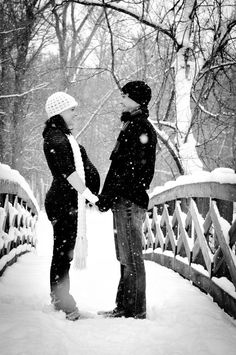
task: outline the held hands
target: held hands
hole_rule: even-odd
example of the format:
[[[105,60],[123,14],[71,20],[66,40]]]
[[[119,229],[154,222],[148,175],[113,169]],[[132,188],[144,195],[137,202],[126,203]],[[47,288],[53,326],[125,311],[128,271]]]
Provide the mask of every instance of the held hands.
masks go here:
[[[93,206],[98,200],[98,197],[94,194],[87,188],[83,191],[82,195],[85,199],[89,201],[89,204],[90,202]]]
[[[109,210],[110,209],[112,205],[112,201],[110,197],[111,196],[105,195],[98,195],[99,199],[95,204],[101,212],[105,212]]]
[[[94,205],[98,207],[98,208],[101,212],[105,212],[109,210],[111,207],[113,203],[111,196],[107,195],[99,195],[98,197],[94,194],[87,188],[86,188],[82,194],[82,195],[86,200],[89,206],[93,206]]]

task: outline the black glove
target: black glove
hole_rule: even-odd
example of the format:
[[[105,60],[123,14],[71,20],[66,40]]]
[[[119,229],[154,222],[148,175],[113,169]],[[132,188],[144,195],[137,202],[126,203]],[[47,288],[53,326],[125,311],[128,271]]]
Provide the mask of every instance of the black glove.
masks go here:
[[[111,196],[107,195],[100,195],[98,196],[99,200],[95,204],[101,212],[105,212],[109,210],[112,206],[113,202],[113,198],[112,200]]]

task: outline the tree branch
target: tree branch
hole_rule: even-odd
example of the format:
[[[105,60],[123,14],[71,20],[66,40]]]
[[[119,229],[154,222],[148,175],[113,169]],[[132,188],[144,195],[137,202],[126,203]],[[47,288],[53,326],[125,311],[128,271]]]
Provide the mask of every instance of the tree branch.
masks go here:
[[[63,3],[72,2],[87,6],[96,6],[109,8],[117,11],[134,18],[140,22],[161,32],[165,34],[172,39],[176,46],[178,47],[179,45],[174,36],[172,32],[142,17],[143,16],[133,12],[132,12],[122,7],[109,3],[99,3],[95,1],[72,0],[71,0],[64,0]]]
[[[108,18],[107,9],[106,9],[104,0],[102,0],[104,5],[104,11],[107,24],[108,29],[109,31],[110,37],[111,55],[112,56],[111,61],[111,71],[113,78],[120,90],[121,90],[121,85],[120,87],[119,81],[116,76],[115,73],[115,57],[114,48],[113,35],[110,23]]]
[[[170,140],[168,135],[157,127],[158,124],[155,122],[151,121],[151,122],[153,125],[158,137],[166,147],[170,154],[173,158],[181,175],[184,175],[184,169],[182,164],[179,158],[178,151]]]
[[[210,71],[217,69],[222,68],[226,66],[236,65],[236,61],[230,61],[232,62],[228,62],[215,65],[208,68],[204,70],[201,70],[197,79],[198,82],[204,75]]]
[[[44,83],[39,85],[38,86],[27,91],[20,94],[16,94],[4,95],[0,95],[0,99],[12,98],[17,97],[21,97],[26,95],[34,91],[42,89],[48,86],[50,84],[48,83]]]
[[[191,96],[196,104],[200,109],[203,112],[210,116],[215,118],[219,117],[219,114],[214,114],[209,111],[208,110],[204,108],[205,107],[198,102],[200,101],[198,101],[192,91]]]

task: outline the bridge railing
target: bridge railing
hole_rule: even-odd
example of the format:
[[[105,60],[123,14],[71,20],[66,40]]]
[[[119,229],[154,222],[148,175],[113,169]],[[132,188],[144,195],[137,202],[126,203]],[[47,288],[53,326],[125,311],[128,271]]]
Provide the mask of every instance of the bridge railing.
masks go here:
[[[178,178],[176,183],[168,184],[159,191],[153,193],[150,200],[149,208],[144,225],[143,242],[145,259],[154,261],[177,272],[205,292],[211,295],[216,302],[229,314],[236,318],[236,255],[235,250],[236,235],[229,237],[229,232],[233,218],[233,205],[236,200],[236,174],[228,172],[220,175],[208,173],[208,179],[202,176],[202,181],[191,182],[187,177]]]
[[[7,266],[13,264],[17,259],[17,257],[25,253],[34,249],[36,245],[36,232],[35,230],[38,212],[38,206],[36,201],[31,193],[30,189],[23,177],[19,173],[0,163],[0,277]]]

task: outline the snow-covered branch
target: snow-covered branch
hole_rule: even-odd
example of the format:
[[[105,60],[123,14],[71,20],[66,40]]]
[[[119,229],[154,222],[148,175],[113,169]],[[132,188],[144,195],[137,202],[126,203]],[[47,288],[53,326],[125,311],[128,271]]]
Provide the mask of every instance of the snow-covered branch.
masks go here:
[[[198,102],[200,101],[198,101],[193,93],[192,91],[191,96],[196,104],[201,110],[203,112],[210,116],[215,118],[219,117],[219,114],[215,114],[211,112],[204,108],[205,107]]]
[[[11,98],[17,97],[21,97],[27,95],[32,92],[38,90],[40,90],[48,86],[50,84],[48,83],[44,83],[42,84],[41,84],[36,87],[24,92],[20,94],[16,94],[4,95],[0,95],[0,99]]]
[[[158,128],[157,125],[158,125],[157,123],[150,120],[150,121],[153,125],[158,137],[160,140],[166,147],[173,158],[177,166],[180,173],[181,174],[183,175],[184,173],[184,168],[179,158],[179,154],[178,151],[175,146],[170,140],[169,136],[163,131]]]
[[[217,65],[210,66],[209,68],[205,68],[204,70],[200,70],[197,80],[197,81],[201,80],[202,77],[210,71],[217,69],[223,68],[227,66],[231,66],[236,65],[236,61],[229,61],[229,62],[217,64]]]
[[[172,128],[170,129],[176,130],[176,126],[175,123],[173,123],[168,121],[164,121],[162,120],[157,122],[163,126],[167,127],[168,128]]]
[[[25,27],[19,27],[21,28],[17,28],[15,29],[2,31],[1,29],[0,34],[1,35],[5,35],[18,31],[25,30]]]

